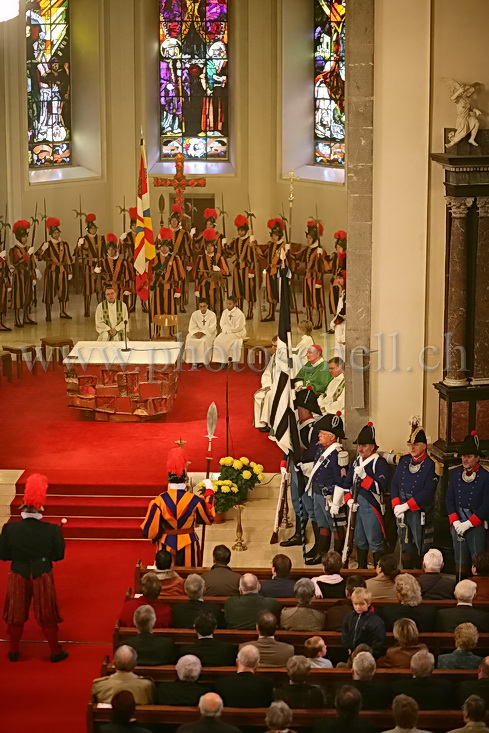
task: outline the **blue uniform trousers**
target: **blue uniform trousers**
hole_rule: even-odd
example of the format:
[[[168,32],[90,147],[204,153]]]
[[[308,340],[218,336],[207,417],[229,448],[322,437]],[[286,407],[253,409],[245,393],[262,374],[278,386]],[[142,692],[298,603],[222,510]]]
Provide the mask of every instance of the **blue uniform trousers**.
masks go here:
[[[405,527],[401,527],[397,521],[398,534],[399,538],[401,553],[412,555],[416,550],[421,558],[430,548],[432,543],[433,535],[432,529],[425,526],[425,531],[423,541],[423,548],[421,548],[422,534],[421,511],[405,511],[404,520]]]
[[[318,493],[313,493],[313,507],[316,523],[320,529],[327,529],[334,532],[335,530],[333,518],[326,507],[326,497]]]
[[[371,548],[373,552],[381,552],[384,548],[384,538],[381,526],[375,513],[369,501],[359,493],[357,501],[359,505],[356,516],[355,527],[355,545],[362,550],[367,550]]]
[[[486,530],[483,524],[466,531],[463,536],[463,540],[459,540],[457,532],[452,527],[452,537],[454,550],[455,562],[457,566],[470,567],[474,555],[478,553],[486,550]]]

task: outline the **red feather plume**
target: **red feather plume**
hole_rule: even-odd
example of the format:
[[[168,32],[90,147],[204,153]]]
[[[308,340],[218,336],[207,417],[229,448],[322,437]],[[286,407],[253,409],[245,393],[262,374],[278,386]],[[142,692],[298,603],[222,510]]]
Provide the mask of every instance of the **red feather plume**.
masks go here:
[[[48,217],[46,221],[46,225],[48,229],[61,226],[60,225],[60,221],[58,218],[54,217]]]
[[[346,240],[347,238],[347,233],[343,230],[338,230],[338,231],[334,233],[334,238],[337,239],[342,239]]]
[[[275,221],[276,223],[281,229],[283,232],[285,229],[285,225],[284,221],[280,218],[277,218]]]
[[[118,239],[116,235],[112,233],[108,233],[105,238],[107,244],[111,243],[116,244],[118,243]]]
[[[170,241],[174,240],[173,239],[173,234],[172,230],[168,227],[161,227],[159,231],[159,236],[160,240],[165,241],[169,240]]]
[[[129,210],[129,215],[130,219],[137,219],[137,208],[135,207],[130,207]]]
[[[96,219],[96,214],[92,213],[88,213],[85,218],[85,223],[87,224],[95,221]]]
[[[203,235],[203,239],[208,242],[214,241],[217,237],[217,233],[215,229],[211,228],[208,228],[204,230]]]
[[[171,208],[171,212],[174,213],[178,214],[180,216],[182,215],[183,211],[181,206],[177,204],[173,204]]]
[[[23,502],[25,506],[31,506],[39,510],[45,503],[48,485],[47,476],[37,473],[36,473],[29,476],[26,482]]]
[[[173,474],[177,476],[181,476],[186,472],[187,459],[185,453],[181,447],[175,447],[170,450],[167,459],[167,465],[166,463],[167,472]]]
[[[18,220],[13,224],[12,231],[15,233],[17,229],[29,229],[30,227],[30,223],[26,220]]]
[[[272,229],[274,226],[277,220],[275,219],[269,219],[267,222],[267,228]]]
[[[236,228],[245,228],[249,227],[249,221],[247,217],[241,214],[238,214],[234,220],[234,224]]]
[[[206,208],[204,212],[204,218],[205,220],[212,219],[216,220],[217,218],[217,213],[216,209]]]

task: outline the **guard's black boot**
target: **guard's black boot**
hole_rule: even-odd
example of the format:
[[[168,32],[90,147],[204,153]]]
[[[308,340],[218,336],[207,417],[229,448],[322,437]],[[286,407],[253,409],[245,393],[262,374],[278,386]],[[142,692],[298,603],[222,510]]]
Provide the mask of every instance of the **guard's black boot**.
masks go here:
[[[312,521],[311,523],[312,525],[314,536],[314,544],[312,548],[305,554],[305,559],[309,559],[313,557],[316,557],[317,553],[317,544],[319,536],[319,528],[316,522]]]
[[[373,558],[374,566],[376,569],[379,560],[382,556],[384,554],[383,551],[379,551],[377,552],[373,552]]]
[[[316,556],[305,560],[305,565],[316,565],[321,563],[323,554],[328,551],[331,539],[331,534],[329,531],[326,535],[320,533],[318,538],[317,545],[317,552]]]
[[[302,544],[301,523],[300,516],[296,514],[296,521],[295,532],[291,537],[284,541],[280,542],[280,546],[284,547],[297,546]]]
[[[368,550],[363,549],[357,548],[358,569],[367,569],[368,565]]]

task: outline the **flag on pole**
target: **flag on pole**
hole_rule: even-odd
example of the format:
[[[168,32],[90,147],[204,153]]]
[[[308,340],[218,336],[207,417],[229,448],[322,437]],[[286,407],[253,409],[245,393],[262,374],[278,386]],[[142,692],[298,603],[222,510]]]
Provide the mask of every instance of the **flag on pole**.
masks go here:
[[[270,419],[271,433],[283,452],[298,460],[300,455],[300,442],[298,430],[296,413],[294,405],[295,395],[295,390],[292,384],[293,372],[292,338],[291,329],[290,302],[290,285],[289,278],[290,272],[287,267],[282,266],[279,271],[279,317],[278,340],[276,354],[276,365],[279,373],[272,386]]]
[[[137,209],[137,216],[136,239],[134,255],[134,264],[136,272],[136,291],[143,301],[147,301],[149,297],[149,288],[151,281],[151,262],[156,254],[150,210],[150,199],[145,146],[141,136],[140,153],[140,162],[138,180]]]

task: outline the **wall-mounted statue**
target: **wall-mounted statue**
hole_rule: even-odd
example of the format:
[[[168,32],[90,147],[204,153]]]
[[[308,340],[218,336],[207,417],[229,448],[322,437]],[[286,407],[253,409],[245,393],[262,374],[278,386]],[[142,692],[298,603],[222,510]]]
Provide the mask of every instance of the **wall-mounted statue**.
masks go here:
[[[479,146],[475,139],[480,126],[479,118],[481,114],[480,110],[472,106],[470,100],[471,96],[475,93],[481,85],[478,83],[468,84],[460,83],[453,79],[444,78],[444,82],[450,87],[451,94],[450,99],[455,103],[457,108],[456,131],[449,133],[449,138],[450,142],[446,145],[447,149],[451,148],[468,135],[470,135],[468,142],[474,146]]]

